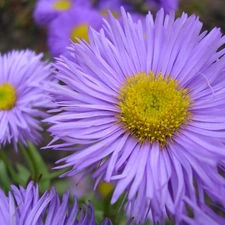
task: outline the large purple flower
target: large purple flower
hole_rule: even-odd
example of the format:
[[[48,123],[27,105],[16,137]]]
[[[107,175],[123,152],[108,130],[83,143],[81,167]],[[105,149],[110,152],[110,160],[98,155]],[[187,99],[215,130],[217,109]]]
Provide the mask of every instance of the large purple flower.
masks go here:
[[[32,51],[27,50],[23,51],[13,51],[4,55],[0,55],[0,128],[0,147],[4,146],[7,143],[13,143],[16,150],[18,141],[22,142],[22,144],[26,145],[26,140],[30,141],[36,144],[40,141],[41,137],[40,131],[42,130],[40,118],[45,118],[47,114],[39,108],[49,107],[49,99],[43,90],[49,83],[50,67],[46,62],[41,62],[42,54],[37,55]]]
[[[91,30],[88,43],[73,44],[70,49],[72,54],[76,56],[76,60],[72,61],[62,56],[55,64],[55,77],[65,85],[55,85],[50,92],[61,112],[47,119],[52,125],[50,131],[54,137],[53,142],[62,139],[65,143],[53,144],[49,146],[59,150],[69,150],[74,153],[59,161],[66,163],[57,168],[74,167],[66,175],[70,176],[83,171],[87,174],[94,170],[92,177],[96,179],[96,184],[103,178],[106,182],[115,181],[115,190],[110,203],[115,203],[123,192],[127,193],[128,202],[127,206],[129,215],[136,215],[136,221],[144,222],[150,209],[154,224],[158,222],[163,222],[167,214],[173,217],[176,224],[187,222],[188,218],[185,207],[188,205],[193,208],[195,217],[199,219],[199,214],[205,205],[205,195],[223,205],[225,197],[225,181],[218,171],[218,166],[224,166],[225,154],[224,142],[225,134],[225,72],[224,68],[225,62],[224,49],[218,50],[225,42],[219,29],[213,29],[209,34],[205,32],[201,33],[202,23],[193,15],[189,17],[184,13],[180,18],[174,20],[175,14],[164,15],[164,10],[159,10],[154,21],[151,13],[147,14],[144,33],[141,21],[134,23],[131,17],[123,11],[123,26],[111,15],[108,22],[105,22],[104,29],[99,32]],[[196,196],[196,187],[199,192]],[[206,214],[210,211],[204,210]]]
[[[7,197],[0,188],[0,211],[1,225],[17,225],[21,224],[26,225],[43,225],[41,224],[50,225],[76,225],[80,224],[85,225],[97,225],[95,218],[94,209],[91,202],[89,202],[89,205],[85,205],[84,209],[80,209],[77,200],[74,196],[74,201],[72,207],[70,206],[69,201],[69,192],[65,193],[61,201],[54,187],[51,191],[47,191],[41,196],[39,196],[39,190],[38,185],[34,185],[34,183],[30,182],[25,189],[21,186],[18,188],[12,184],[11,189],[13,190],[9,192]],[[106,219],[100,224],[105,225],[113,225],[109,219]],[[79,219],[78,216],[79,212],[80,214]]]

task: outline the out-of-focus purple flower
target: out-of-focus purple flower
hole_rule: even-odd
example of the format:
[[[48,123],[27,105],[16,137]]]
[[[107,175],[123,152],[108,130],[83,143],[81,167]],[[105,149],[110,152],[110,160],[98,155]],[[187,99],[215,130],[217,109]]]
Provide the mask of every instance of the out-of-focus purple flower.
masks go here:
[[[115,1],[109,0],[100,0],[99,2],[98,0],[97,7],[100,10],[106,10],[111,9],[116,11],[120,11],[120,8],[123,4],[124,3],[120,0],[113,0]]]
[[[11,189],[13,190],[9,192],[7,197],[4,193],[0,188],[0,211],[1,225],[16,225],[20,224],[27,225],[76,225],[80,224],[85,225],[97,225],[94,213],[94,209],[90,201],[88,205],[84,205],[83,209],[79,209],[78,203],[76,197],[74,197],[74,201],[72,206],[70,206],[69,201],[69,192],[64,194],[61,201],[56,191],[53,186],[52,191],[47,191],[41,196],[39,196],[39,190],[38,185],[36,185],[31,181],[25,189],[21,186],[18,188],[12,184]],[[105,219],[100,225],[113,225],[109,219]],[[79,219],[78,216],[79,212],[80,214]]]
[[[76,175],[71,177],[70,180],[70,192],[74,195],[79,198],[82,197],[88,193],[90,193],[92,191],[93,181],[90,177],[86,177],[82,179],[82,174],[76,174]]]
[[[50,22],[55,19],[61,14],[73,8],[74,7],[90,7],[91,5],[91,1],[89,0],[39,0],[36,5],[33,16],[35,21],[38,25],[44,26],[45,25],[49,25]]]
[[[126,191],[128,200],[129,216],[136,216],[135,221],[144,223],[150,209],[154,224],[165,222],[165,213],[174,218],[174,223],[178,224],[187,221],[186,205],[193,206],[203,213],[201,209],[206,194],[214,201],[224,204],[225,188],[225,179],[218,173],[218,165],[224,165],[225,159],[224,143],[225,137],[225,100],[225,73],[224,68],[225,62],[224,49],[218,51],[225,43],[225,39],[218,28],[213,29],[209,34],[205,32],[201,33],[202,23],[193,15],[189,17],[184,13],[176,20],[174,11],[165,15],[162,8],[157,14],[155,20],[150,12],[146,18],[146,32],[143,31],[142,22],[134,23],[131,18],[123,10],[123,26],[110,14],[109,22],[105,21],[104,29],[99,32],[91,30],[89,34],[89,43],[72,44],[70,51],[77,56],[76,61],[71,61],[64,57],[59,58],[54,65],[55,69],[55,77],[65,85],[54,85],[51,93],[61,112],[45,120],[52,125],[49,130],[54,137],[53,142],[50,146],[58,150],[66,150],[75,151],[71,155],[60,160],[56,163],[66,162],[56,168],[74,167],[65,175],[70,176],[88,169],[84,174],[89,174],[93,171],[92,177],[98,182],[102,179],[106,182],[115,181],[115,188],[111,203],[115,203],[122,194]],[[60,138],[64,143],[52,144]],[[195,186],[199,192],[197,196]]]
[[[180,0],[146,0],[146,1],[150,6],[152,8],[156,10],[160,10],[158,9],[162,8],[164,9],[166,13],[168,13],[172,10],[173,11],[177,10],[178,6],[178,1]]]
[[[89,194],[91,191],[92,193],[94,183],[91,177],[87,176],[83,178],[82,177],[83,174],[81,173],[82,174],[77,174],[74,176],[70,177],[70,190],[71,194],[72,194],[79,198]],[[99,182],[95,193],[98,198],[103,199],[112,191],[114,187],[113,183],[107,183],[100,181],[102,182]]]
[[[133,20],[136,22],[139,20],[143,21],[145,20],[145,16],[142,14],[135,11],[133,5],[123,1],[119,0],[114,0],[116,1],[110,0],[99,0],[96,9],[99,10],[102,15],[107,17],[108,15],[108,11],[110,11],[113,15],[116,19],[117,17],[122,23],[121,14],[121,6],[128,12],[132,15]]]
[[[18,141],[22,142],[23,145],[26,145],[26,140],[30,141],[36,144],[40,141],[41,137],[39,131],[43,131],[39,118],[45,118],[47,114],[39,108],[43,108],[48,107],[50,101],[44,93],[43,88],[49,84],[50,66],[45,62],[41,62],[42,54],[37,55],[32,51],[27,50],[23,51],[13,51],[3,55],[0,55],[0,128],[0,148],[7,143],[13,143],[16,150]]]
[[[128,11],[132,11],[133,9],[132,5],[131,5],[120,0],[102,0],[98,1],[98,3],[96,7],[103,15],[107,15],[108,10],[110,10],[114,16],[115,18],[119,17],[120,13],[120,7],[122,6]]]
[[[88,30],[90,26],[98,30],[99,30],[102,24],[102,17],[97,11],[93,9],[76,7],[66,12],[57,18],[50,24],[48,34],[48,44],[51,54],[55,57],[68,51],[66,49],[71,43],[71,39],[74,43],[79,41],[75,38],[81,38],[88,42]]]

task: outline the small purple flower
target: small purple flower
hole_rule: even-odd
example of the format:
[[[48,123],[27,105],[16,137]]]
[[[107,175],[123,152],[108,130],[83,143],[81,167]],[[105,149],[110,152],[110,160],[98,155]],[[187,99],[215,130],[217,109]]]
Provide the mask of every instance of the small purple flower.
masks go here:
[[[21,186],[18,188],[12,184],[11,189],[13,190],[9,192],[7,197],[4,193],[0,188],[0,211],[1,225],[16,225],[20,224],[27,225],[42,225],[40,224],[49,225],[76,225],[80,224],[87,225],[97,225],[94,213],[94,209],[90,201],[88,205],[84,204],[83,210],[79,208],[78,203],[76,197],[73,197],[74,201],[72,206],[70,206],[69,201],[69,191],[63,195],[61,201],[60,199],[54,187],[53,187],[51,191],[47,191],[41,196],[39,196],[39,190],[38,185],[34,185],[34,183],[30,182],[25,189]],[[100,225],[112,225],[111,221],[106,218]],[[80,213],[79,219],[78,217],[78,213]]]
[[[84,196],[92,191],[93,179],[92,181],[90,177],[86,177],[83,179],[81,179],[79,174],[78,174],[75,176],[70,177],[69,184],[70,182],[70,192],[74,195],[79,198]]]
[[[128,11],[134,10],[133,9],[133,8],[131,4],[125,3],[121,0],[100,0],[99,2],[98,0],[97,6],[96,6],[98,10],[100,10],[103,14],[107,13],[108,10],[110,10],[113,14],[117,18],[119,14],[120,16],[120,7],[122,6]],[[117,16],[116,15],[117,14],[118,14]]]
[[[52,21],[58,17],[60,15],[66,11],[67,11],[73,8],[74,7],[90,7],[91,5],[91,1],[89,0],[39,0],[36,5],[33,16],[35,21],[38,25],[44,26],[45,25],[49,25],[51,21]]]
[[[135,216],[136,221],[144,223],[150,211],[154,224],[163,223],[167,215],[171,215],[177,225],[187,220],[186,204],[193,208],[198,217],[200,211],[204,215],[205,195],[224,206],[225,192],[225,180],[218,171],[218,167],[224,168],[225,156],[224,146],[225,134],[225,72],[224,68],[225,62],[224,49],[218,51],[225,43],[225,39],[219,29],[215,28],[209,33],[201,33],[202,23],[193,15],[189,17],[184,12],[180,18],[175,19],[175,13],[165,14],[162,8],[157,14],[155,20],[150,12],[146,17],[144,32],[142,22],[134,23],[130,15],[122,12],[123,21],[122,25],[110,14],[109,22],[105,21],[104,28],[98,32],[91,29],[89,36],[89,43],[72,44],[70,48],[71,53],[76,55],[76,61],[71,61],[64,57],[59,58],[54,65],[55,69],[55,77],[65,85],[55,85],[50,92],[61,112],[46,119],[52,125],[49,130],[54,137],[50,146],[58,150],[70,150],[71,154],[56,163],[66,162],[56,168],[74,167],[64,175],[71,176],[85,170],[84,175],[93,172],[92,176],[96,181],[96,185],[102,179],[106,182],[114,181],[115,188],[111,203],[115,203],[122,194],[126,191],[128,201],[127,206],[129,216]],[[61,139],[65,142],[58,144],[53,142]],[[196,187],[199,192],[196,196]]]
[[[54,57],[58,56],[67,52],[66,48],[71,44],[71,39],[74,43],[79,41],[75,38],[81,38],[88,42],[88,30],[90,26],[98,30],[102,24],[102,17],[96,10],[87,8],[75,7],[58,17],[50,24],[48,34],[48,45],[51,53]]]
[[[108,14],[108,10],[109,11],[113,14],[114,17],[119,19],[122,23],[121,12],[121,6],[128,12],[132,15],[133,21],[136,22],[139,20],[143,21],[145,20],[145,16],[143,14],[136,12],[132,4],[130,4],[127,2],[126,2],[119,0],[114,0],[116,1],[110,0],[99,0],[96,9],[99,10],[101,14],[107,18]]]
[[[45,118],[47,114],[39,108],[43,108],[48,107],[50,101],[42,89],[50,83],[50,66],[45,62],[41,62],[42,54],[37,55],[32,51],[26,50],[24,51],[13,51],[3,55],[0,55],[0,125],[0,148],[7,143],[13,143],[16,150],[18,141],[22,142],[23,145],[26,145],[26,140],[36,144],[41,140],[41,134],[39,133],[42,129],[41,125],[40,118]]]

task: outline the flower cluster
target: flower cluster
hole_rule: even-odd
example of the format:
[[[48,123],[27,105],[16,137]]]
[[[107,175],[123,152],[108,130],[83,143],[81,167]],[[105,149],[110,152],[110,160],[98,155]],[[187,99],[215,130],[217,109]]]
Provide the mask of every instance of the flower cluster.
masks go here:
[[[16,151],[19,145],[32,171],[30,172],[21,165],[15,164],[11,168],[2,148],[0,155],[0,169],[1,173],[0,184],[10,182],[12,177],[17,183],[26,180],[27,185],[12,185],[8,195],[2,190],[8,190],[5,184],[0,191],[0,224],[49,225],[97,225],[100,218],[111,216],[103,220],[100,225],[117,225],[116,215],[121,211],[125,214],[122,221],[127,225],[144,223],[149,219],[154,224],[165,224],[167,220],[172,220],[174,224],[205,225],[218,225],[225,224],[225,219],[216,211],[219,207],[225,212],[225,114],[225,38],[217,27],[209,32],[201,32],[203,25],[195,15],[189,16],[185,13],[175,19],[176,1],[143,0],[148,10],[148,2],[155,11],[162,6],[155,16],[150,12],[145,16],[137,14],[136,8],[141,8],[139,4],[132,1],[46,0],[39,0],[34,11],[34,19],[40,26],[48,26],[48,45],[52,55],[57,57],[52,64],[42,60],[42,54],[37,54],[31,50],[13,51],[0,56],[0,147],[6,147],[11,143]],[[70,181],[78,185],[89,174],[95,182],[85,182],[92,189],[98,190],[104,209],[95,211],[91,201],[80,209],[76,197],[71,198],[69,190],[60,197],[51,181],[57,176],[69,177],[80,174]],[[45,165],[32,144],[39,144],[42,138],[42,122],[46,123],[53,140],[44,148],[64,152],[69,150],[70,154],[62,157],[56,163],[61,172],[49,172]],[[85,183],[77,193],[80,198],[86,190]],[[26,178],[19,176],[15,168],[27,174]],[[116,209],[110,214],[110,203]],[[9,171],[11,177],[6,176]]]
[[[98,31],[101,28],[102,22],[102,17],[107,17],[107,11],[110,10],[115,17],[120,17],[120,8],[121,6],[125,7],[128,11],[134,14],[134,18],[143,19],[143,14],[135,12],[135,5],[132,1],[112,0],[101,0],[94,3],[90,0],[39,0],[36,5],[34,12],[34,19],[38,25],[43,26],[48,26],[48,46],[51,53],[54,58],[62,54],[69,57],[69,52],[65,49],[70,45],[70,41],[77,42],[79,38],[83,39],[88,42],[88,28],[91,27]],[[166,1],[151,1],[146,2],[156,9],[164,6],[166,11],[175,10],[177,5],[176,0],[171,1],[171,4]]]

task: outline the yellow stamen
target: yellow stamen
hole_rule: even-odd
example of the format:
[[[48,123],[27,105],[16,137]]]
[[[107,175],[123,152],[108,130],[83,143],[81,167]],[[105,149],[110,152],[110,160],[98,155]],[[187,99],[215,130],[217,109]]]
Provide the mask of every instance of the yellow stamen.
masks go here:
[[[80,43],[79,42],[76,38],[80,38],[86,40],[84,41],[88,42],[88,29],[89,25],[87,24],[79,24],[81,25],[77,26],[72,30],[71,35],[71,40],[76,43]]]
[[[167,138],[172,138],[175,133],[185,124],[191,119],[191,114],[189,110],[192,102],[188,93],[188,90],[181,88],[176,80],[168,76],[164,77],[162,75],[156,76],[152,71],[149,74],[141,73],[127,77],[120,90],[119,101],[120,113],[118,117],[120,121],[128,131],[142,142],[147,140],[151,142],[157,141],[162,145],[167,144]]]
[[[113,189],[114,187],[112,183],[108,183],[104,182],[101,181],[98,186],[98,188],[97,188],[102,197],[106,197]]]
[[[0,110],[9,110],[14,107],[16,100],[16,92],[14,87],[8,83],[2,83],[0,86]]]
[[[70,9],[72,5],[71,1],[65,0],[58,0],[60,1],[56,1],[53,5],[53,8],[60,11],[64,11],[69,9],[69,7]]]

